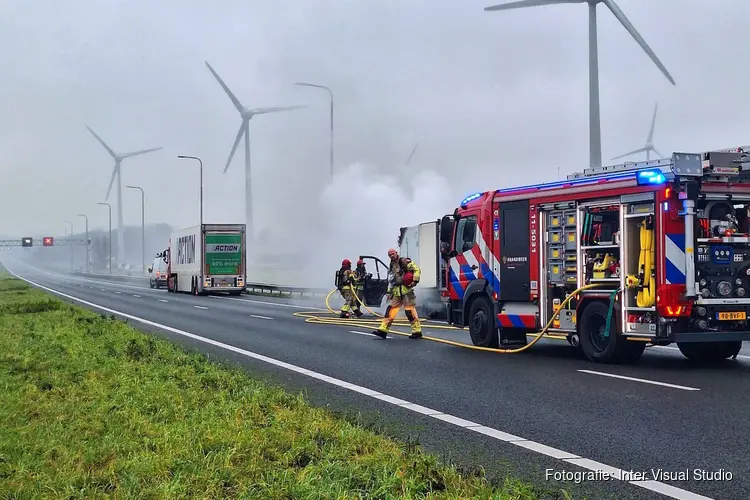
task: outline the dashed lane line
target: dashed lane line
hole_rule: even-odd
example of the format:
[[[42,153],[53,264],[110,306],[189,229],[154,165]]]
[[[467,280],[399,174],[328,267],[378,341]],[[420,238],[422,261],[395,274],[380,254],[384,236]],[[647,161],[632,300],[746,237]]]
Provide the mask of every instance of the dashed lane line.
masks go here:
[[[626,376],[609,373],[583,369],[579,369],[578,372],[614,378],[631,381],[654,385],[689,391],[700,391],[699,388],[685,386],[662,382]]]
[[[259,315],[251,314],[249,316],[254,318],[268,320],[273,320],[273,318],[271,317]]]
[[[208,310],[209,308],[204,306],[196,305],[195,305],[192,307],[199,309]]]
[[[710,497],[703,496],[665,483],[649,480],[629,480],[630,475],[627,471],[588,459],[517,436],[423,406],[336,378],[228,344],[116,310],[99,305],[53,289],[24,278],[7,269],[11,274],[32,285],[57,295],[97,309],[211,345],[254,359],[320,380],[387,403],[422,414],[467,430],[479,433],[573,465],[596,472],[605,471],[614,477],[626,481],[632,485],[652,491],[679,500],[715,500]]]

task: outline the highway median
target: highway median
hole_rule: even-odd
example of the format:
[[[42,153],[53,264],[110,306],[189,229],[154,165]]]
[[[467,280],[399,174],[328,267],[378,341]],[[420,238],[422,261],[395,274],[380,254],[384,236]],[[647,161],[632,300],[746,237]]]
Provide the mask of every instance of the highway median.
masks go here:
[[[129,326],[125,322],[71,305],[0,272],[0,401],[0,498],[68,498],[72,497],[157,498],[485,498],[525,500],[571,498],[565,491],[543,489],[510,477],[496,485],[479,473],[463,473],[411,444],[403,443],[308,404],[303,395],[291,393],[251,377],[239,368],[210,361],[202,354],[186,352],[178,346]]]

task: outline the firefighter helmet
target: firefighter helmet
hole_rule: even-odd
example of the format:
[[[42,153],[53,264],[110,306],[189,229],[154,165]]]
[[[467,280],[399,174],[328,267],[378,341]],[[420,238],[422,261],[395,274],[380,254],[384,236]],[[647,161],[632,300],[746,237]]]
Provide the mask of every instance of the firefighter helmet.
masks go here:
[[[402,279],[402,282],[404,286],[408,287],[412,286],[414,277],[412,272],[408,272],[406,273],[405,273]]]
[[[349,259],[343,259],[342,262],[342,268],[350,267],[351,265],[351,263]]]

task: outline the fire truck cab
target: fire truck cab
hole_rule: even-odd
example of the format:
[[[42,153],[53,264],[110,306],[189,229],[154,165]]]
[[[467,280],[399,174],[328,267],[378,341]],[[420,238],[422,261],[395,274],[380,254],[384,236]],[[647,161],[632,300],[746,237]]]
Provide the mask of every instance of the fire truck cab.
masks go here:
[[[741,148],[703,153],[673,153],[671,158],[587,169],[562,181],[483,192],[466,197],[452,215],[441,219],[441,240],[450,247],[446,272],[448,323],[468,329],[474,346],[507,349],[526,345],[528,336],[545,328],[546,334],[565,338],[595,363],[624,363],[637,361],[647,345],[676,344],[685,357],[705,362],[737,356],[744,340],[750,340],[750,228],[750,160]]]

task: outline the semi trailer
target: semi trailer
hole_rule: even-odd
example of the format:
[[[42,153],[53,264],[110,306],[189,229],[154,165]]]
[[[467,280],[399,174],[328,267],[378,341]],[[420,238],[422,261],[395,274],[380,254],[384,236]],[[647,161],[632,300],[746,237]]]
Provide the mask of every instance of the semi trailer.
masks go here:
[[[216,292],[222,292],[237,296],[245,291],[246,277],[246,226],[242,224],[203,224],[172,232],[169,242],[169,246],[165,253],[167,261],[167,291],[172,292],[185,292],[197,295]]]

